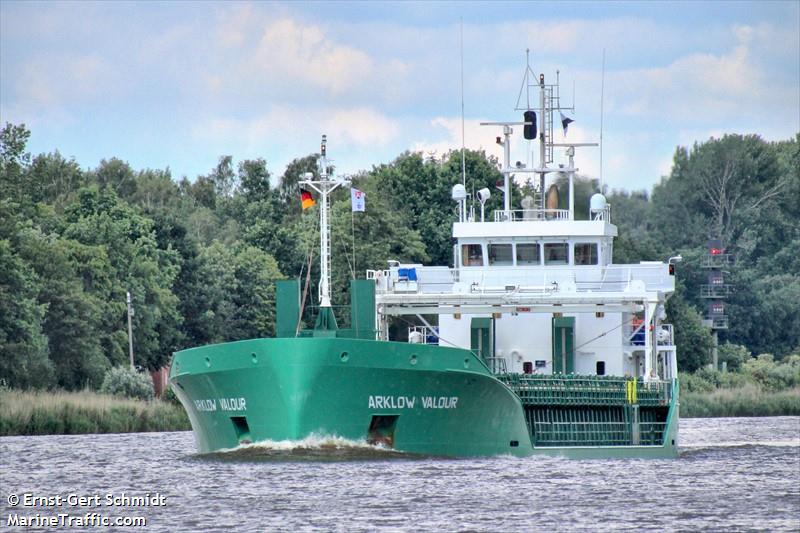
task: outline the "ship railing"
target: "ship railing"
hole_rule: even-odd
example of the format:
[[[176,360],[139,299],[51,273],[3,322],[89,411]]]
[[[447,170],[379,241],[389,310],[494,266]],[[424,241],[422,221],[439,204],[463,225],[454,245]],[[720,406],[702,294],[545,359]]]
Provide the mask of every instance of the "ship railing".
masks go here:
[[[557,291],[566,286],[576,291],[619,292],[638,285],[649,291],[657,290],[666,292],[674,290],[674,276],[669,276],[668,264],[657,262],[632,265],[576,266],[539,265],[535,266],[500,266],[452,268],[441,266],[401,265],[385,270],[367,270],[367,279],[375,280],[377,293],[403,293],[442,294],[451,293],[455,283],[464,283],[472,293],[504,291],[502,292],[542,292],[544,287],[549,292]]]
[[[515,266],[461,267],[458,280],[473,286],[473,292],[480,292],[483,287],[511,287],[511,289],[529,287],[548,287],[555,289],[564,284],[574,285],[576,291],[613,292],[622,291],[638,282],[643,283],[646,290],[655,290],[670,291],[674,290],[674,276],[670,276],[667,263],[653,263],[632,265],[612,265],[588,267],[582,266],[558,266],[552,265],[538,266]],[[425,268],[420,273],[421,280],[425,279]]]
[[[366,270],[366,278],[376,282],[376,293],[429,293],[434,294],[451,293],[454,282],[458,281],[458,270],[443,266],[424,266],[417,264],[395,266],[386,270]]]
[[[672,381],[664,380],[644,381],[618,377],[566,375],[504,374],[497,374],[497,378],[508,386],[519,396],[524,405],[616,405],[635,404],[643,406],[669,406],[672,396]]]
[[[375,281],[376,285],[376,292],[381,293],[388,292],[390,276],[390,270],[374,270],[368,269],[366,272],[366,279]]]
[[[590,220],[597,221],[602,221],[611,222],[611,218],[610,214],[611,206],[608,204],[601,208],[596,208],[590,209]]]
[[[522,209],[520,210],[495,210],[493,215],[495,222],[511,222],[530,221],[553,220],[570,220],[570,214],[569,210],[559,209]]]

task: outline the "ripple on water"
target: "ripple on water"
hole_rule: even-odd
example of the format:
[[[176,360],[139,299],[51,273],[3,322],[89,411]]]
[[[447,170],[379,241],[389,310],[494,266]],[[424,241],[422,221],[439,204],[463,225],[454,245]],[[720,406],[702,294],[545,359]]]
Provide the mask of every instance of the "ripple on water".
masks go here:
[[[190,432],[140,434],[22,437],[0,438],[0,492],[32,492],[38,495],[160,492],[168,497],[167,507],[113,509],[116,513],[148,517],[147,531],[204,530],[269,531],[415,531],[419,530],[528,531],[633,529],[648,531],[676,530],[695,531],[743,530],[800,531],[800,417],[751,419],[692,419],[681,421],[681,455],[675,460],[598,460],[572,461],[557,457],[508,457],[450,460],[406,454],[366,444],[327,437],[316,437],[298,442],[258,443],[215,454],[197,454]]]

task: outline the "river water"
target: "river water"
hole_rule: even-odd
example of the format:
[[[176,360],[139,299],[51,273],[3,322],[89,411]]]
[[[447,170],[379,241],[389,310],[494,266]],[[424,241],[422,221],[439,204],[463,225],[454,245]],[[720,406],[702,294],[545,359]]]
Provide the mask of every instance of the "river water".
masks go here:
[[[517,458],[453,459],[411,457],[358,444],[327,439],[253,446],[222,454],[198,456],[191,432],[0,438],[0,494],[3,511],[0,531],[59,530],[108,530],[95,524],[116,524],[111,530],[130,531],[600,531],[624,529],[670,531],[800,531],[800,417],[689,419],[681,421],[680,458],[672,460],[572,460],[544,457]],[[146,527],[123,527],[139,519],[146,520]]]

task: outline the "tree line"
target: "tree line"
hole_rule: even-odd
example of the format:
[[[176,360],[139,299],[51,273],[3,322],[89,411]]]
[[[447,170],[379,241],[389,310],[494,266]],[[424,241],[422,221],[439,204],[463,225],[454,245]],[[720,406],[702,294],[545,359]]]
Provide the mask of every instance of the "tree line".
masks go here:
[[[23,125],[6,124],[0,133],[0,380],[17,388],[96,388],[110,368],[128,363],[126,292],[133,294],[135,363],[152,370],[167,364],[173,351],[192,346],[274,334],[274,280],[288,278],[310,280],[305,306],[307,322],[313,320],[318,270],[318,218],[316,209],[301,210],[299,182],[305,172],[317,172],[318,153],[292,160],[280,177],[273,176],[264,159],[237,161],[224,155],[209,173],[192,179],[174,179],[169,170],[137,169],[114,157],[89,170],[56,152],[32,156],[25,149],[31,132]],[[754,136],[731,135],[676,150],[673,168],[650,192],[606,191],[620,235],[614,246],[615,262],[665,259],[680,252],[685,259],[678,269],[678,290],[667,306],[679,344],[679,366],[692,371],[706,365],[712,337],[699,323],[704,303],[698,295],[704,272],[699,263],[709,235],[720,235],[738,260],[729,277],[737,288],[727,307],[732,327],[724,334],[725,354],[773,353],[777,359],[800,347],[800,137],[772,144]],[[351,177],[354,186],[367,193],[367,212],[351,213],[348,190],[337,191],[332,207],[333,301],[345,304],[347,282],[352,276],[363,277],[366,269],[384,269],[387,259],[433,264],[452,264],[451,226],[456,208],[450,197],[451,187],[461,181],[461,152],[452,152],[437,160],[410,152]],[[492,188],[502,178],[496,161],[481,151],[466,151],[467,191]],[[576,208],[586,210],[598,183],[581,178],[576,189]],[[487,210],[501,208],[501,195],[492,195]],[[514,205],[519,205],[524,188],[515,188]],[[336,317],[346,326],[348,313],[342,308]]]

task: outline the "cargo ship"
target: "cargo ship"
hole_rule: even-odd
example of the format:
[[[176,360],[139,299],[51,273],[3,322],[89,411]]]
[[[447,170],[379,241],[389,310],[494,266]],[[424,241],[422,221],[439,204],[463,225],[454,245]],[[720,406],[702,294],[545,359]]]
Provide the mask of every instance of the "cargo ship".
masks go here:
[[[413,454],[440,456],[474,456],[552,454],[573,457],[673,457],[677,456],[679,405],[676,353],[671,325],[665,322],[665,302],[674,290],[675,257],[663,262],[613,264],[612,255],[617,229],[611,222],[611,207],[600,192],[591,197],[587,218],[577,219],[574,197],[575,152],[593,143],[554,142],[554,124],[567,129],[569,108],[561,105],[558,84],[535,78],[529,66],[523,80],[527,102],[516,106],[522,113],[522,121],[484,123],[501,131],[503,207],[487,216],[484,207],[492,191],[479,190],[472,204],[463,183],[454,183],[453,266],[427,266],[388,260],[386,269],[366,271],[365,279],[350,280],[350,327],[339,328],[331,303],[329,194],[350,182],[329,172],[324,135],[317,174],[307,174],[302,185],[317,192],[320,217],[320,258],[319,309],[314,328],[301,329],[300,280],[279,281],[276,292],[276,336],[198,347],[175,352],[169,381],[190,417],[198,451],[208,453],[265,441],[301,441],[310,437],[337,437]],[[539,149],[537,164],[512,163],[510,149],[515,129]],[[512,207],[513,176],[532,176],[532,192]],[[415,323],[400,340],[390,338],[390,320],[401,315]],[[568,183],[566,205],[558,206],[556,179]],[[530,106],[530,91],[538,92],[538,105]]]

